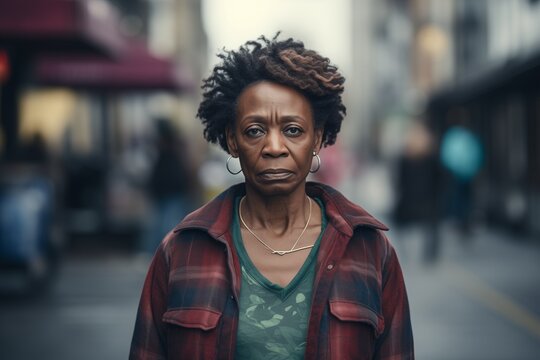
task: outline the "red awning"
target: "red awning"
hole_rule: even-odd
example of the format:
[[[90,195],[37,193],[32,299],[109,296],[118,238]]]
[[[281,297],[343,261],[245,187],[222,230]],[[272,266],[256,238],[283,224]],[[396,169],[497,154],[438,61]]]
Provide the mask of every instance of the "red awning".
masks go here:
[[[36,58],[35,67],[35,77],[38,83],[46,85],[55,85],[89,89],[110,90],[152,90],[156,89],[173,90],[185,90],[192,89],[194,85],[192,78],[188,72],[183,68],[166,59],[159,58],[151,54],[147,48],[141,40],[130,39],[126,50],[117,59],[105,59],[94,56],[70,55],[41,55]]]
[[[118,26],[118,16],[114,8],[103,0],[0,0],[0,46],[15,46],[22,47],[26,50],[49,51],[61,50],[63,52],[83,52],[111,55],[115,55],[123,51],[123,41]]]

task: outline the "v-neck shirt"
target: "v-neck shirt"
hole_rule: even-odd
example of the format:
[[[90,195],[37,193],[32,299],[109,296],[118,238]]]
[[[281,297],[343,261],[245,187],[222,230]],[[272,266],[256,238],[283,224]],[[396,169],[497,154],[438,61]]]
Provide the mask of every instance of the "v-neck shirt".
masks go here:
[[[326,218],[323,205],[320,200],[315,199],[321,208],[322,218],[321,232],[304,263],[288,285],[283,287],[268,280],[256,267],[251,260],[244,246],[241,233],[238,213],[240,197],[235,202],[233,221],[233,236],[234,244],[239,256],[242,274],[239,309],[239,320],[236,350],[236,359],[303,359],[305,350],[308,323],[311,306],[311,298],[317,254],[323,232],[326,227]],[[280,260],[286,260],[286,255]]]

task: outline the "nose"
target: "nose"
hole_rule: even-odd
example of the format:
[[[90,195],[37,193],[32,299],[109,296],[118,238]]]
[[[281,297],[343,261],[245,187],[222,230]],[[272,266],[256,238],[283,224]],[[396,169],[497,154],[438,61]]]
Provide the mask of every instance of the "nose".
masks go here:
[[[270,131],[267,135],[265,141],[265,145],[263,149],[263,156],[274,157],[282,157],[288,155],[288,150],[284,143],[283,134],[279,131]]]

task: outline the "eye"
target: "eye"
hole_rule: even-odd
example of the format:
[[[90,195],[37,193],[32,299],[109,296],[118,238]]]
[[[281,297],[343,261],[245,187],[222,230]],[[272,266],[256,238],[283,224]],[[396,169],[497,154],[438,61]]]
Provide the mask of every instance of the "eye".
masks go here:
[[[257,127],[251,127],[246,130],[245,133],[247,136],[255,138],[263,135],[263,130]]]
[[[285,134],[292,137],[296,137],[300,136],[303,132],[304,131],[300,128],[295,126],[291,126],[287,128],[284,131]]]

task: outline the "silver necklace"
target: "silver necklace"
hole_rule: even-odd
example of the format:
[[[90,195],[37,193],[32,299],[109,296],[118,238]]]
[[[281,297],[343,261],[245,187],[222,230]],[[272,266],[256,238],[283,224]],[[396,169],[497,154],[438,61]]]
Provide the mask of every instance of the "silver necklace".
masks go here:
[[[312,213],[312,201],[310,197],[308,197],[309,203],[309,214],[308,219],[301,233],[293,245],[290,250],[276,250],[271,247],[252,231],[247,225],[242,216],[242,206],[245,196],[240,200],[239,207],[239,215],[241,222],[248,232],[252,235],[265,247],[273,254],[279,255],[281,256],[295,252],[312,248],[315,244],[297,248],[296,249],[297,244],[304,234],[310,222]]]

